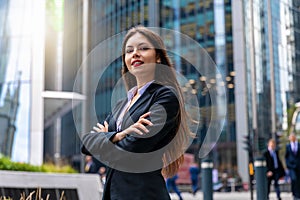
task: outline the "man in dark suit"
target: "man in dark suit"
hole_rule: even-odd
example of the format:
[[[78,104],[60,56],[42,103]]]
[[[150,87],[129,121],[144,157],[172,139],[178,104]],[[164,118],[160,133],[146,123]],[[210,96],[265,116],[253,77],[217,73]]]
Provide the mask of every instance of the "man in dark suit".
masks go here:
[[[294,197],[294,200],[300,200],[300,152],[299,148],[300,148],[299,144],[296,139],[296,135],[293,133],[291,133],[289,137],[290,142],[286,147],[286,156],[285,154],[286,165],[289,171],[289,173],[291,180],[291,185],[292,193]]]
[[[97,173],[98,170],[96,165],[94,161],[93,162],[93,157],[89,155],[88,154],[85,158],[85,163],[86,161],[85,168],[84,166],[85,173]]]
[[[265,151],[264,156],[266,160],[267,166],[267,171],[268,187],[267,186],[268,191],[268,195],[269,197],[271,183],[274,181],[274,185],[278,200],[281,200],[280,194],[280,190],[278,182],[279,179],[285,175],[285,172],[281,161],[280,160],[278,155],[278,151],[276,151],[276,144],[274,139],[270,139],[268,142],[268,148],[266,152]]]

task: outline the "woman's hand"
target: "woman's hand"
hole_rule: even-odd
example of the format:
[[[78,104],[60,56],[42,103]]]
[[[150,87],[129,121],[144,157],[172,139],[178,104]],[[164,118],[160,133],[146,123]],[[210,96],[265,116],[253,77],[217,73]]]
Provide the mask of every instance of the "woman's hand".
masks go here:
[[[115,142],[117,142],[123,139],[126,135],[134,132],[135,133],[140,135],[144,135],[144,134],[149,132],[149,131],[146,127],[147,125],[151,126],[153,125],[151,121],[145,118],[147,117],[151,114],[150,113],[149,111],[141,116],[140,117],[138,121],[126,129],[116,134],[112,141]]]
[[[93,127],[93,132],[99,132],[97,133],[102,132],[108,132],[108,124],[105,120],[104,122],[104,125],[103,125],[99,123],[95,124],[97,125]]]

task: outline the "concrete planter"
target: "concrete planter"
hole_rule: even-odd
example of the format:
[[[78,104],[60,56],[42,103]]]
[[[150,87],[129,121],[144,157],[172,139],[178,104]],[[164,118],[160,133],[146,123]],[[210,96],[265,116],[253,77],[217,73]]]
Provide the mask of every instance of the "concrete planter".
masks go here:
[[[8,196],[14,199],[20,198],[20,193],[23,192],[28,193],[37,189],[37,188],[41,188],[43,192],[50,194],[50,200],[54,196],[59,197],[63,190],[66,198],[67,199],[77,200],[96,199],[101,199],[103,190],[100,180],[99,174],[73,174],[49,173],[29,172],[7,171],[0,171],[0,196]]]

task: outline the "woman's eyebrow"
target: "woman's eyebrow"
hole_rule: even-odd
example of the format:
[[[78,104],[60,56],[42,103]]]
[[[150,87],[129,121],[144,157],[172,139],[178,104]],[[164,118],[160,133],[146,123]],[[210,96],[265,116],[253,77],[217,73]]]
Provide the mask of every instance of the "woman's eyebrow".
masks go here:
[[[143,42],[141,43],[140,43],[136,46],[146,45],[150,45],[150,44]],[[130,47],[130,48],[134,46],[131,45],[127,45],[129,46],[126,46],[126,48]]]

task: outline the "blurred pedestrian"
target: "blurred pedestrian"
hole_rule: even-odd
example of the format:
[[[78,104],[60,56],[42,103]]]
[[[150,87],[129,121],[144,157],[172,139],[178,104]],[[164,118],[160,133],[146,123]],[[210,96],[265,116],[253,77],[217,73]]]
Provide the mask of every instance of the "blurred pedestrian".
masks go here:
[[[190,166],[189,170],[192,184],[192,191],[193,195],[195,195],[199,188],[198,183],[199,175],[200,171],[198,163],[197,163],[194,161]]]
[[[97,167],[94,161],[93,162],[93,157],[89,155],[88,154],[85,158],[85,165],[84,169],[85,173],[97,173],[98,169],[97,171]]]
[[[176,181],[178,179],[178,175],[176,174],[175,176],[167,178],[166,183],[167,189],[170,194],[171,190],[173,190],[178,196],[180,200],[184,200],[183,199],[181,195],[181,193],[177,186]]]
[[[106,167],[102,166],[101,166],[98,171],[99,177],[100,175],[100,180],[103,186],[105,185],[106,179]]]
[[[286,153],[285,155],[286,165],[289,171],[289,175],[291,180],[291,187],[292,193],[294,197],[294,200],[299,200],[300,198],[300,148],[298,141],[296,139],[296,135],[293,133],[291,133],[289,137],[290,142],[286,147]]]
[[[278,151],[276,149],[276,143],[274,139],[270,139],[268,142],[268,149],[264,152],[264,156],[266,160],[267,168],[267,175],[266,173],[267,179],[267,195],[269,199],[270,188],[272,181],[274,182],[274,186],[278,200],[281,200],[280,194],[280,190],[278,182],[281,177],[285,176],[285,172],[281,161],[278,155]]]

